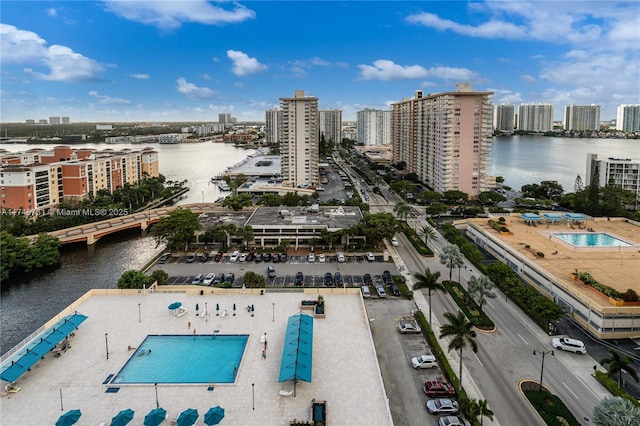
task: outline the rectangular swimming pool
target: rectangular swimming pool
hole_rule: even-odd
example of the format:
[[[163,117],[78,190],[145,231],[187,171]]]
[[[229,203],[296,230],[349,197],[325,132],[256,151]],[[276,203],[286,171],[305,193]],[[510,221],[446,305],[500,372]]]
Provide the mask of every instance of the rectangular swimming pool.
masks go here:
[[[624,247],[631,246],[633,245],[613,236],[606,233],[594,233],[590,232],[586,233],[578,232],[576,233],[551,233],[556,237],[568,243],[578,247],[616,247],[620,246]]]
[[[224,383],[233,383],[245,351],[249,335],[149,335],[135,351],[123,367],[112,380],[111,384],[177,383],[192,384]]]

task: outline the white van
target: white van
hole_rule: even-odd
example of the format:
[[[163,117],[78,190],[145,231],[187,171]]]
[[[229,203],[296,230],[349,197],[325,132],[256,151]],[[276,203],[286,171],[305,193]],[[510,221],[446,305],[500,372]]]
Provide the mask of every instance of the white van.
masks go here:
[[[366,285],[363,285],[361,289],[363,297],[364,298],[369,298],[371,295],[370,287]]]

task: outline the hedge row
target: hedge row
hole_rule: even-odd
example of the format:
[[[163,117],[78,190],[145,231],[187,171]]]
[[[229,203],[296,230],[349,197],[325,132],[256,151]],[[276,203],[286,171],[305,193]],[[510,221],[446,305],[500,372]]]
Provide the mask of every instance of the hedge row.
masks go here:
[[[472,324],[476,327],[484,329],[494,329],[495,325],[491,319],[481,310],[477,304],[464,288],[459,283],[452,281],[446,281],[445,279],[442,283],[446,290],[454,299],[457,304],[463,311]]]

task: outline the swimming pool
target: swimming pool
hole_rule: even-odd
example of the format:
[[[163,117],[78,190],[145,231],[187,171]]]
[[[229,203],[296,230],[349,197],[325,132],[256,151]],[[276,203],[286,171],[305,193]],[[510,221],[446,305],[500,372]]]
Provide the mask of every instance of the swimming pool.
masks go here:
[[[213,383],[233,383],[245,351],[249,335],[149,335],[135,351],[124,366],[112,380],[110,384],[173,383],[204,384]]]
[[[605,233],[579,233],[553,233],[554,236],[568,243],[578,247],[602,247],[633,246],[631,244]]]

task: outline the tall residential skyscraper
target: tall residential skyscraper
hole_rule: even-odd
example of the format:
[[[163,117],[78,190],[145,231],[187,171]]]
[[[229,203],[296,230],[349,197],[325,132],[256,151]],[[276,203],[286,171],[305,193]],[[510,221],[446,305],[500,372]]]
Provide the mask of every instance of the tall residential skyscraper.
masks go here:
[[[57,116],[55,117],[49,117],[49,124],[52,125],[58,125],[62,123],[61,118],[62,117]]]
[[[342,140],[342,136],[341,132],[342,128],[342,110],[323,110],[319,111],[319,121],[320,135],[324,137],[327,142],[332,141],[334,146],[337,146]]]
[[[553,130],[554,109],[553,105],[540,103],[542,104],[522,104],[519,106],[518,119],[518,130],[536,132],[545,132]]]
[[[224,114],[219,114],[218,123],[226,126],[230,126],[234,124],[236,124],[237,120],[236,118],[231,116],[231,114],[227,113],[222,113]]]
[[[599,130],[600,126],[601,105],[590,105],[586,106],[580,105],[568,105],[565,107],[564,122],[564,126],[565,130],[586,131],[590,131]]]
[[[357,142],[366,146],[371,146],[385,144],[387,145],[391,143],[391,124],[392,112],[388,111],[378,110],[370,108],[366,108],[362,111],[357,111]]]
[[[635,132],[640,131],[640,104],[624,104],[617,107],[617,114],[616,129],[625,132]]]
[[[640,204],[640,159],[623,159],[610,157],[606,159],[598,159],[598,154],[588,153],[587,158],[586,177],[585,184],[590,185],[593,180],[595,174],[598,176],[598,183],[601,188],[610,183],[619,188],[631,191],[635,194],[636,205],[626,207],[630,209],[636,210]]]
[[[279,124],[278,126],[280,112],[277,108],[275,109],[265,111],[265,135],[267,144],[274,144],[278,143],[278,138]]]
[[[458,83],[455,91],[428,95],[424,97],[422,91],[416,91],[414,99],[406,99],[393,105],[392,132],[393,162],[405,161],[409,172],[416,173],[422,181],[440,193],[450,190],[460,190],[475,198],[495,185],[495,178],[486,174],[491,150],[493,104],[491,102],[492,92],[474,92],[470,83]]]
[[[494,115],[493,124],[494,129],[501,132],[510,134],[514,132],[515,118],[515,106],[511,104],[502,104],[495,106],[495,111]]]
[[[305,97],[303,90],[296,90],[293,98],[280,98],[281,119],[279,123],[279,137],[281,161],[281,172],[284,185],[293,186],[310,184],[315,185],[318,181],[319,133],[319,122],[318,101],[317,97]]]

